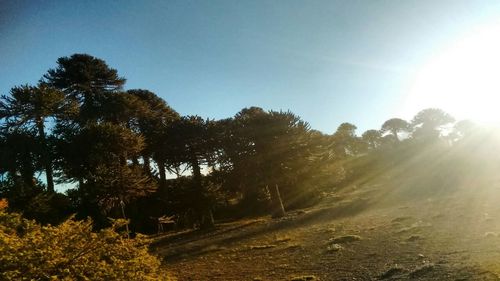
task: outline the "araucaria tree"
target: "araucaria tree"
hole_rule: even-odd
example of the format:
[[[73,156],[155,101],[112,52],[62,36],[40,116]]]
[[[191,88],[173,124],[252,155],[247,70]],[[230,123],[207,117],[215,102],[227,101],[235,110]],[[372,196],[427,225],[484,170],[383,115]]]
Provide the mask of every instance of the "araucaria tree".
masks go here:
[[[43,77],[41,82],[65,92],[66,98],[79,104],[79,114],[73,117],[78,124],[82,126],[87,122],[95,122],[99,120],[102,115],[107,109],[104,105],[110,93],[114,93],[121,90],[126,80],[122,77],[118,76],[117,70],[111,68],[102,60],[86,54],[75,54],[69,57],[62,57],[57,60],[57,67],[49,70]]]
[[[400,118],[393,118],[384,122],[381,128],[381,130],[382,134],[389,133],[396,142],[400,140],[399,134],[405,132],[409,132],[410,130],[410,126],[408,122]]]
[[[7,133],[23,129],[36,132],[39,142],[39,156],[45,169],[47,188],[48,192],[54,192],[54,188],[52,154],[53,148],[47,143],[46,122],[48,118],[55,118],[60,114],[64,112],[64,95],[61,91],[43,84],[37,87],[25,85],[13,88],[8,96],[4,95],[0,97],[0,119],[4,119],[4,125],[2,129]]]
[[[187,116],[179,119],[171,124],[166,131],[167,136],[164,149],[168,151],[164,154],[170,161],[168,165],[172,167],[177,167],[183,165],[191,168],[191,180],[192,184],[191,191],[191,196],[193,200],[193,208],[195,211],[199,221],[201,228],[210,228],[214,226],[214,220],[209,197],[203,182],[203,177],[201,169],[212,161],[215,150],[214,141],[211,135],[211,121],[203,119],[197,116]]]
[[[310,136],[309,125],[291,112],[281,112],[271,111],[267,112],[257,107],[242,109],[234,118],[234,123],[226,141],[225,156],[231,164],[230,168],[239,180],[238,185],[242,188],[243,196],[255,196],[263,191],[269,194],[271,213],[273,217],[281,217],[285,215],[285,210],[280,186],[294,183],[304,172],[303,167],[307,165],[311,153],[308,144]]]

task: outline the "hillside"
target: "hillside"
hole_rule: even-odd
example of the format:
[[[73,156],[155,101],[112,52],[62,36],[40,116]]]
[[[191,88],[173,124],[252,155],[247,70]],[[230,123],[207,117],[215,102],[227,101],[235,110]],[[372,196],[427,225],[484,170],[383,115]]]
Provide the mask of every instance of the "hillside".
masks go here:
[[[407,280],[500,280],[500,237],[500,184],[492,183],[487,187],[477,189],[473,186],[458,189],[437,195],[419,196],[405,196],[400,191],[401,187],[389,184],[381,185],[352,186],[326,199],[316,207],[290,213],[284,218],[275,220],[265,217],[220,224],[214,232],[189,232],[169,233],[159,237],[153,250],[164,258],[166,267],[181,280]]]

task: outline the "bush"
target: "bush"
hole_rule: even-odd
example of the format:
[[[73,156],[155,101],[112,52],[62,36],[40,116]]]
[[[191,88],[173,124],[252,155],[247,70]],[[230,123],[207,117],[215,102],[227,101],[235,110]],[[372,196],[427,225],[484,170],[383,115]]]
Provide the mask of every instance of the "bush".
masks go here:
[[[71,218],[56,226],[41,226],[33,221],[22,218],[19,214],[9,213],[0,208],[0,280],[170,280],[160,266],[160,261],[155,257],[149,254],[147,250],[147,243],[144,238],[128,239],[118,233],[117,229],[123,226],[126,221],[120,220],[115,221],[112,227],[104,229],[96,233],[92,231],[92,220],[80,221]]]

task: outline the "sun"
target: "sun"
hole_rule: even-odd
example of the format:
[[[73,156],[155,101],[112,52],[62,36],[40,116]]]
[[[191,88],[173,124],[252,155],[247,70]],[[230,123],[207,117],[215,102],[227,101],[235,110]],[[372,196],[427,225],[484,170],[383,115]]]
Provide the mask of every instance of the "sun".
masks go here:
[[[438,107],[452,114],[458,119],[470,119],[484,123],[500,123],[500,21],[494,24],[484,25],[472,30],[440,51],[427,63],[417,71],[404,106],[406,112],[410,111],[414,112],[424,108],[433,107]]]

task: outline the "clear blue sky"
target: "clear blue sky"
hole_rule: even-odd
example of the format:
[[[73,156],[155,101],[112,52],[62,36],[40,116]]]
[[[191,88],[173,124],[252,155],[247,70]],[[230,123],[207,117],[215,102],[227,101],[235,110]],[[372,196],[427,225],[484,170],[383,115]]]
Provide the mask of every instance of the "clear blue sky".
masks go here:
[[[193,114],[217,119],[232,116],[245,106],[260,106],[266,109],[291,110],[310,123],[314,128],[331,134],[341,122],[349,121],[357,125],[360,133],[368,128],[379,128],[382,122],[399,113],[398,109],[418,68],[439,49],[471,27],[499,17],[500,1],[438,1],[430,0],[400,1],[268,0],[188,1],[38,1],[0,0],[0,93],[6,94],[12,86],[27,83],[34,83],[50,68],[55,67],[56,58],[77,53],[87,53],[103,59],[127,79],[126,89],[145,88],[157,93],[182,115]],[[409,112],[407,118],[416,112]]]

